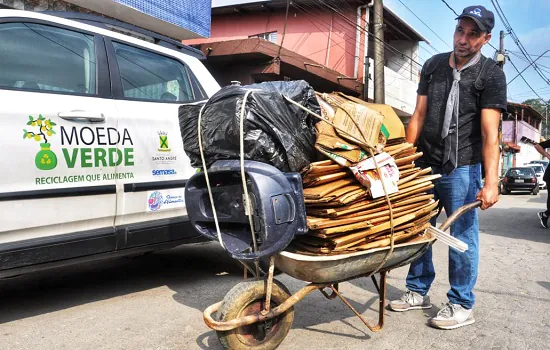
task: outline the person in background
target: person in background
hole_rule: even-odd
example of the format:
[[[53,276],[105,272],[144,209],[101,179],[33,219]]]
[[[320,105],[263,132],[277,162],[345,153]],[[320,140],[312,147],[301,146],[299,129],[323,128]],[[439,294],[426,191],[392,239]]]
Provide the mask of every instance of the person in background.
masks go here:
[[[494,24],[494,14],[482,6],[469,6],[459,16],[454,35],[454,48],[452,52],[435,55],[424,64],[417,93],[416,107],[408,125],[406,136],[408,142],[416,144],[423,155],[417,162],[418,166],[431,167],[434,173],[442,174],[441,179],[435,183],[434,196],[449,215],[461,206],[479,200],[483,210],[489,208],[498,201],[498,172],[499,150],[498,130],[501,112],[507,109],[506,82],[504,73],[493,60],[481,55],[481,48],[489,42]],[[453,329],[474,323],[473,310],[475,299],[473,291],[478,275],[479,245],[478,215],[476,209],[459,218],[451,227],[451,234],[469,245],[464,254],[450,248],[449,255],[449,280],[451,288],[447,294],[448,301],[436,316],[429,320],[429,326],[441,329]],[[389,306],[392,311],[404,311],[431,308],[428,292],[435,277],[431,246],[424,255],[411,263],[406,282],[407,291],[400,299],[391,301]],[[482,187],[482,162],[485,170],[485,182]]]
[[[538,214],[541,224],[543,228],[548,229],[549,227],[548,222],[550,214],[550,196],[547,196],[546,211],[539,212]],[[542,155],[550,160],[550,154],[546,152],[546,148],[550,148],[550,139],[535,145],[535,149]],[[549,184],[550,178],[550,164],[546,169],[542,180]]]

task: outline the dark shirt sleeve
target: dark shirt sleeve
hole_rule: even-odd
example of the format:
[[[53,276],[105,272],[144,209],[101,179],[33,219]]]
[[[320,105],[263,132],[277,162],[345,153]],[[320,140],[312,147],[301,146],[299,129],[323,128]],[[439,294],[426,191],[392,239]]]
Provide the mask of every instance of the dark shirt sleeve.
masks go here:
[[[506,78],[504,73],[502,69],[498,67],[494,67],[491,71],[490,76],[487,81],[484,89],[482,92],[480,99],[480,104],[481,108],[493,108],[500,109],[505,113],[507,109],[507,93]]]
[[[538,144],[541,146],[545,149],[550,148],[550,139],[545,141],[544,141]],[[548,167],[549,169],[550,167],[550,166]]]
[[[428,82],[428,78],[425,73],[426,68],[426,64],[427,66],[429,60],[425,62],[421,71],[420,77],[420,81],[418,86],[417,93],[418,95],[427,96],[428,92],[428,86],[429,86]]]

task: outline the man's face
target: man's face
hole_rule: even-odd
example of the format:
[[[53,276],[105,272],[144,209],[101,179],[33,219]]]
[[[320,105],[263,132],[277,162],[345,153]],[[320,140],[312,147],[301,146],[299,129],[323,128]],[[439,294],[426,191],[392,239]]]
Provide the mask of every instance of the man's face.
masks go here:
[[[491,39],[491,33],[481,32],[476,23],[472,19],[466,18],[461,18],[458,23],[454,35],[454,53],[456,57],[470,57],[480,51],[483,45],[484,45]]]

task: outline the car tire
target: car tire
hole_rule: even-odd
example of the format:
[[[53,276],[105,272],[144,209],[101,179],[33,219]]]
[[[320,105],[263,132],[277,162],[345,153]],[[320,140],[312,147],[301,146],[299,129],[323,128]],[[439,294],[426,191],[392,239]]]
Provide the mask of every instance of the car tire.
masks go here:
[[[507,195],[511,192],[508,190],[507,190],[503,185],[501,189],[501,194],[503,195]]]
[[[537,187],[533,189],[531,193],[533,195],[537,195],[539,192],[539,188]]]

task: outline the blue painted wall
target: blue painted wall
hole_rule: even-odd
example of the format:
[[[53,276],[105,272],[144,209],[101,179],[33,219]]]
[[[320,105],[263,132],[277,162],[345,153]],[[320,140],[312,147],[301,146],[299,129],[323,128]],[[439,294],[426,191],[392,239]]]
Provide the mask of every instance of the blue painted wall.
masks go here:
[[[112,0],[114,1],[133,8],[148,15],[187,29],[196,33],[204,37],[210,37],[211,17],[211,0]]]

